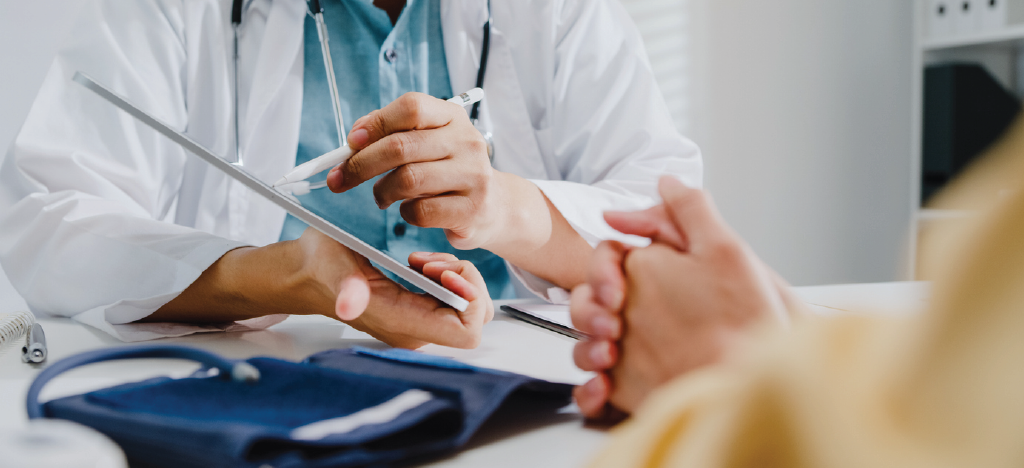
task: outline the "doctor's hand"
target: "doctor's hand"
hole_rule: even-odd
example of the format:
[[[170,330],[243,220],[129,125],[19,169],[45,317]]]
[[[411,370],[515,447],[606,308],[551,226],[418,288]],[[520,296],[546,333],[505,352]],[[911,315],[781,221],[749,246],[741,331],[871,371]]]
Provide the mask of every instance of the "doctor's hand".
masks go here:
[[[348,137],[349,145],[357,151],[348,161],[331,170],[327,178],[328,187],[335,192],[347,191],[381,174],[387,174],[375,183],[373,191],[378,206],[383,209],[401,201],[401,215],[408,223],[421,227],[444,228],[450,244],[459,249],[486,248],[500,242],[510,217],[508,201],[517,199],[511,186],[529,182],[493,169],[489,160],[487,143],[471,122],[464,107],[420,93],[407,93],[382,109],[373,112],[355,121]]]
[[[222,323],[276,314],[319,314],[342,321],[394,347],[417,348],[429,343],[462,348],[474,348],[479,344],[483,325],[493,317],[493,307],[481,275],[469,261],[461,261],[449,254],[413,254],[410,258],[411,266],[470,302],[466,311],[460,313],[428,295],[412,293],[386,277],[363,257],[311,227],[298,240],[281,242],[258,248],[241,248],[230,251],[208,268],[197,280],[178,296],[144,320],[155,322]]]
[[[480,345],[482,326],[492,320],[494,314],[492,301],[488,295],[485,282],[473,264],[446,253],[412,253],[409,258],[410,266],[470,302],[465,312],[460,312],[426,294],[413,293],[382,275],[374,268],[369,278],[370,299],[365,310],[361,314],[354,308],[343,307],[346,292],[344,283],[338,298],[337,318],[356,328],[394,347],[415,349],[430,343],[459,348],[472,349]]]
[[[631,413],[656,387],[686,372],[718,362],[744,340],[753,324],[788,322],[790,313],[803,307],[790,293],[786,284],[751,251],[726,225],[703,192],[687,188],[674,179],[665,179],[659,185],[665,205],[634,214],[616,213],[607,215],[608,222],[621,231],[653,238],[654,243],[645,249],[628,249],[614,242],[599,246],[591,268],[590,282],[573,290],[572,309],[574,325],[595,337],[577,345],[573,357],[580,368],[599,372],[599,376],[574,391],[581,411],[589,417],[605,416],[611,406]]]
[[[415,349],[429,343],[460,348],[476,348],[480,342],[482,326],[493,318],[493,305],[488,295],[485,282],[471,262],[458,260],[454,255],[443,253],[414,253],[409,258],[410,266],[470,302],[465,312],[459,312],[429,295],[413,293],[386,277],[367,260],[316,230],[308,228],[297,242],[303,259],[302,274],[305,278],[302,295],[311,301],[307,309],[342,321],[394,347]]]

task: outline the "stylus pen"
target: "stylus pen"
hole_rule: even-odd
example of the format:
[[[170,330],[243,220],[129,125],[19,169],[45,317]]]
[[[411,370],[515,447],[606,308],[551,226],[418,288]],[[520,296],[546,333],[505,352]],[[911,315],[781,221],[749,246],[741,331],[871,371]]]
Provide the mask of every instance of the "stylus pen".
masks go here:
[[[295,168],[272,185],[276,187],[302,181],[325,170],[329,169],[348,160],[354,153],[349,145],[343,145],[341,147],[300,165]],[[480,88],[474,88],[462,94],[448,100],[448,101],[466,107],[482,100],[485,92]]]

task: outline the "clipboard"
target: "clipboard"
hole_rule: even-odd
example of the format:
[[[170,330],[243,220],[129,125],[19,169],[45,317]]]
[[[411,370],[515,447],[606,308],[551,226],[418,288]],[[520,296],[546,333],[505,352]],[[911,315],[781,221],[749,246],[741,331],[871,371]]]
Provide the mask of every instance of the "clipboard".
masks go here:
[[[195,155],[244,185],[259,195],[277,205],[315,229],[370,260],[434,297],[459,311],[465,311],[468,306],[468,301],[421,274],[305,208],[299,202],[276,190],[239,167],[216,155],[201,145],[140,109],[120,96],[81,72],[76,72],[73,81],[94,92],[102,98],[124,111],[139,121],[183,147],[186,151]]]

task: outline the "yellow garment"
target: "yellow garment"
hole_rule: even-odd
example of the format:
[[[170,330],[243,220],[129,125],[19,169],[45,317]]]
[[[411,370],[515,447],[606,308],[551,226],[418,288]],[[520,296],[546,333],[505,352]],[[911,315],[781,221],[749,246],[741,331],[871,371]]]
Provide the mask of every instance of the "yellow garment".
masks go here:
[[[1024,467],[1024,189],[1024,123],[1018,122],[1010,136],[936,201],[943,208],[982,209],[986,212],[927,237],[923,275],[934,281],[931,306],[925,314],[910,318],[852,316],[808,319],[789,332],[762,336],[739,359],[677,379],[659,390],[630,421],[615,430],[609,445],[595,460],[594,466],[621,467]]]

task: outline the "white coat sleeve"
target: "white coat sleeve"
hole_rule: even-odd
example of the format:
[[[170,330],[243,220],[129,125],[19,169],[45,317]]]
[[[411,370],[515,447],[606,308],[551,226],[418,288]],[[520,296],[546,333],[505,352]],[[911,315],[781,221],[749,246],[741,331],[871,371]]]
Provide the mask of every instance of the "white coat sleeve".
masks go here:
[[[657,182],[662,175],[673,175],[692,188],[702,186],[702,159],[698,146],[678,133],[654,77],[640,36],[623,7],[615,0],[566,0],[555,14],[553,80],[547,95],[547,114],[538,132],[543,158],[553,161],[558,174],[548,180],[532,180],[578,233],[592,245],[611,238],[635,245],[646,245],[645,239],[624,235],[610,228],[603,218],[603,212],[611,210],[631,211],[648,208],[658,203]],[[566,296],[549,290],[553,285],[513,266],[512,271],[533,291],[554,301]]]
[[[227,252],[244,244],[171,223],[187,154],[182,149],[70,80],[75,71],[83,71],[176,128],[186,129],[184,24],[181,2],[157,0],[109,1],[88,2],[72,35],[73,43],[58,55],[0,171],[0,262],[15,287],[35,313],[72,317],[128,341],[253,326],[262,327],[284,318],[277,317],[217,326],[193,326],[178,324],[134,324],[180,294],[209,266]]]

